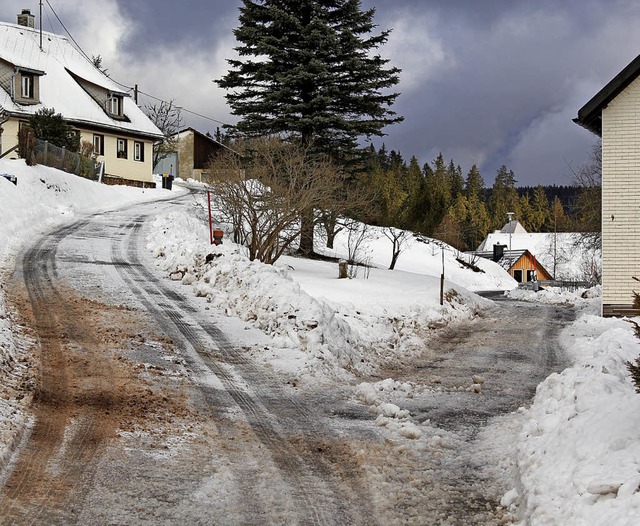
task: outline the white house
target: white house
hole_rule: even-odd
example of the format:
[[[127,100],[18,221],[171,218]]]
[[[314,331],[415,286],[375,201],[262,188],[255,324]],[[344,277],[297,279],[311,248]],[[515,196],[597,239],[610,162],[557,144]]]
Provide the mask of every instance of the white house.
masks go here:
[[[602,138],[602,253],[603,315],[640,314],[640,309],[633,309],[634,291],[640,292],[640,269],[638,263],[640,259],[640,78],[640,54],[578,111],[578,116],[574,121]]]
[[[573,233],[529,233],[518,221],[514,220],[505,224],[502,230],[497,230],[489,234],[477,249],[477,253],[490,253],[495,245],[502,245],[505,251],[528,251],[556,280],[588,281],[592,282],[597,280],[601,273],[601,255],[599,251],[595,251],[585,247],[580,247],[578,241],[579,234]]]
[[[0,110],[2,114],[2,130],[0,146],[0,157],[17,145],[18,130],[37,111],[43,108],[53,108],[79,133],[81,141],[91,142],[98,161],[105,161],[105,174],[122,180],[152,182],[153,143],[162,138],[162,134],[135,103],[124,88],[105,75],[64,37],[34,29],[34,17],[27,9],[18,16],[18,24],[0,23]],[[8,154],[9,158],[18,156],[13,152]]]

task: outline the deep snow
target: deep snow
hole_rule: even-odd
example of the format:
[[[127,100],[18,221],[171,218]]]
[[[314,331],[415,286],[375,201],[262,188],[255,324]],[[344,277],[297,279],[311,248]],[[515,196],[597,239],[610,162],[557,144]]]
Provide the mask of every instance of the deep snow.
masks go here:
[[[259,356],[282,370],[292,372],[307,382],[328,382],[376,369],[383,359],[415,351],[423,332],[473,315],[488,303],[467,290],[491,288],[511,289],[513,284],[489,267],[484,276],[458,265],[455,252],[444,251],[447,300],[442,308],[438,301],[442,257],[438,246],[417,244],[400,257],[397,271],[384,270],[391,254],[387,246],[371,246],[371,261],[383,268],[372,268],[368,277],[338,281],[336,264],[286,257],[273,267],[246,260],[241,249],[226,241],[221,247],[209,247],[206,224],[199,217],[176,214],[170,218],[171,229],[156,225],[148,244],[165,274],[194,288],[194,293],[272,334],[269,352]],[[577,320],[560,338],[574,364],[561,373],[552,375],[539,386],[533,405],[510,416],[506,430],[518,427],[516,485],[503,499],[525,525],[630,525],[640,523],[640,436],[640,402],[625,366],[640,355],[640,344],[630,321],[598,318],[599,300],[548,291],[541,295],[514,291],[520,300],[572,302],[580,312]],[[0,288],[4,284],[20,249],[42,232],[85,214],[130,203],[180,193],[103,186],[46,167],[27,168],[21,161],[0,161],[0,173],[18,174],[18,186],[0,177]],[[29,363],[22,350],[20,328],[14,325],[0,292],[0,464],[4,464],[29,416],[29,402],[20,385],[21,370]],[[412,387],[389,379],[373,384],[359,384],[353,395],[362,403],[376,408],[379,422],[418,445],[426,430],[384,395],[389,389],[411,396]],[[443,440],[443,435],[429,432],[429,440]],[[507,443],[506,435],[495,437],[496,443]],[[337,241],[337,255],[345,247]],[[206,254],[215,254],[208,264]]]

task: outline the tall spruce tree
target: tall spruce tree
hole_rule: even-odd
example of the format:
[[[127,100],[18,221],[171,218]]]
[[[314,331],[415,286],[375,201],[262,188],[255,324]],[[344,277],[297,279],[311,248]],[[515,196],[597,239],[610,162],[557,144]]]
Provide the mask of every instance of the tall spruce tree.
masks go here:
[[[507,170],[506,166],[502,165],[497,174],[494,183],[489,203],[492,227],[497,229],[502,228],[507,221],[507,212],[514,212],[517,219],[519,216],[519,198],[516,186],[516,180],[513,170]]]
[[[342,166],[357,156],[359,138],[383,135],[382,128],[403,119],[390,109],[398,94],[391,89],[399,82],[399,69],[388,66],[388,62],[375,51],[388,40],[389,31],[373,34],[375,9],[362,10],[361,0],[244,0],[240,8],[239,27],[233,31],[239,45],[236,49],[240,58],[227,60],[232,68],[216,83],[227,91],[226,98],[234,114],[240,118],[234,129],[239,135],[250,136],[279,134],[311,144],[320,152],[329,154]],[[313,252],[313,225],[309,223],[314,213],[310,212],[303,217],[300,247],[302,252]]]
[[[471,196],[475,196],[479,199],[484,202],[485,200],[485,183],[483,178],[476,164],[474,164],[471,168],[467,176],[465,184],[465,194],[469,199]]]

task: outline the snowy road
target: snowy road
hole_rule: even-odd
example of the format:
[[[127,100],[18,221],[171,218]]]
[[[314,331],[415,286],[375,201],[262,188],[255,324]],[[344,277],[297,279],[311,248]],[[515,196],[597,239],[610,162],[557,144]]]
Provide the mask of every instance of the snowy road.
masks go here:
[[[374,417],[352,397],[350,386],[300,390],[248,356],[266,339],[240,322],[220,317],[179,285],[159,278],[144,245],[144,232],[151,219],[176,206],[191,206],[189,195],[173,203],[146,204],[81,220],[39,240],[26,252],[9,292],[39,345],[40,361],[35,409],[36,422],[0,494],[1,524],[500,524],[506,516],[496,503],[509,486],[508,460],[487,470],[487,464],[509,455],[501,451],[513,443],[513,418],[497,422],[491,419],[528,402],[538,381],[562,365],[553,337],[571,318],[572,310],[503,302],[481,319],[449,329],[436,338],[416,363],[390,366],[383,376],[414,384],[412,395],[389,399],[410,412],[418,424],[430,420],[424,440],[410,441],[374,425]],[[483,377],[479,394],[470,389],[471,375]]]

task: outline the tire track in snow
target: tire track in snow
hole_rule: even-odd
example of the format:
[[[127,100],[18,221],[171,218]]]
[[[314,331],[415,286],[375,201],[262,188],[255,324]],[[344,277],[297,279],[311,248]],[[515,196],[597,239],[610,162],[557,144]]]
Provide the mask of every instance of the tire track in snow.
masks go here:
[[[30,302],[35,330],[40,341],[41,364],[40,377],[34,399],[36,420],[25,449],[18,458],[13,469],[0,493],[0,501],[3,511],[0,520],[2,524],[73,524],[74,509],[67,506],[69,494],[73,493],[77,502],[88,490],[87,485],[95,471],[95,460],[106,432],[104,420],[97,424],[93,407],[80,407],[74,403],[69,384],[70,376],[65,348],[74,340],[68,337],[69,327],[65,322],[66,299],[56,287],[58,272],[55,259],[57,247],[62,240],[85,226],[90,220],[83,220],[63,227],[39,239],[23,256],[22,271]]]
[[[305,507],[299,508],[301,523],[322,524],[374,524],[375,520],[368,510],[368,494],[351,472],[343,471],[337,460],[322,458],[314,436],[319,433],[325,437],[331,433],[325,429],[318,430],[318,423],[309,418],[309,408],[289,397],[283,398],[280,392],[278,401],[261,386],[271,380],[256,370],[213,323],[198,320],[194,317],[195,311],[182,296],[161,283],[139,260],[138,251],[142,225],[146,216],[140,216],[124,228],[131,229],[124,255],[122,236],[116,236],[113,246],[112,257],[118,271],[146,308],[160,320],[169,321],[182,341],[195,352],[206,368],[214,374],[243,413],[255,435],[270,452],[275,463],[294,487],[296,500]],[[302,445],[289,441],[285,427],[300,430],[303,438]],[[345,489],[359,502],[356,507],[345,502]],[[224,361],[214,359],[210,350],[216,351],[224,356]]]

